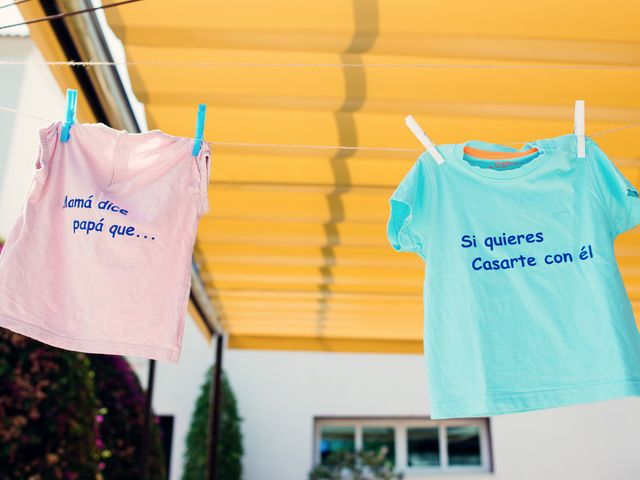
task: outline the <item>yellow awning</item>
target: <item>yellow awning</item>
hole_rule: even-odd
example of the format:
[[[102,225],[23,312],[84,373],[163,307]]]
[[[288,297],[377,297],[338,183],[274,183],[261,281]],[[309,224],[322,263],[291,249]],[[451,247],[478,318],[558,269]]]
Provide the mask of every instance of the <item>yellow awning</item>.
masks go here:
[[[146,104],[149,126],[177,135],[192,136],[198,102],[208,104],[205,139],[211,142],[421,148],[402,121],[407,114],[413,114],[437,143],[457,143],[470,139],[518,143],[572,132],[573,100],[586,99],[588,134],[640,121],[640,4],[629,0],[564,2],[537,0],[480,2],[457,0],[442,2],[380,0],[376,2],[333,0],[312,3],[287,0],[183,1],[153,0],[106,10],[108,22],[125,45],[128,61],[148,63],[129,67],[136,96]],[[416,159],[418,152],[307,148],[214,146],[209,212],[200,223],[196,251],[202,275],[228,334],[230,348],[287,349],[422,353],[422,297],[423,265],[417,255],[393,253],[385,234],[389,195]],[[640,186],[640,130],[628,129],[595,138],[631,182]],[[616,247],[621,270],[640,322],[640,228],[619,237]],[[461,68],[454,65],[525,65],[628,65],[634,69],[516,68]],[[381,67],[377,64],[443,64],[441,68]],[[227,66],[162,66],[163,62],[205,63],[218,62]],[[44,49],[45,57],[58,60],[56,51]],[[365,63],[370,67],[334,66]]]

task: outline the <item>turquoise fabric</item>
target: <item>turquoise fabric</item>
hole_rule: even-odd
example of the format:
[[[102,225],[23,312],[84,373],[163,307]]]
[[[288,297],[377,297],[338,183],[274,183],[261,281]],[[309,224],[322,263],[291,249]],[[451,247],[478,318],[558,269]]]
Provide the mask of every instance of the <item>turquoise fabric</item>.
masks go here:
[[[612,247],[616,236],[640,223],[640,202],[637,189],[627,180],[592,139],[586,138],[587,158],[577,158],[576,136],[567,135],[528,143],[521,150],[474,140],[463,143],[437,146],[446,162],[439,166],[427,152],[422,153],[390,198],[390,215],[387,227],[388,239],[395,250],[418,253],[426,263],[424,290],[424,346],[431,410],[433,419],[485,416],[526,411],[640,395],[640,336]],[[537,151],[519,159],[493,160],[474,158],[464,152],[465,146],[498,152]]]

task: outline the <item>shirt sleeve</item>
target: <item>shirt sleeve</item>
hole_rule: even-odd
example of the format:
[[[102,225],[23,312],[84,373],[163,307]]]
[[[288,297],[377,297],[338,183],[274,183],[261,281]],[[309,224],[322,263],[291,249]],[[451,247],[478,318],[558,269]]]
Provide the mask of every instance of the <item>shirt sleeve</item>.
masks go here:
[[[209,204],[208,188],[210,180],[211,166],[211,150],[209,144],[203,141],[201,146],[201,150],[195,160],[197,165],[199,186],[197,198],[197,203],[198,217],[202,216],[206,213],[210,211]]]
[[[390,198],[390,214],[387,226],[387,237],[395,251],[415,252],[425,259],[425,238],[427,231],[427,216],[428,197],[432,187],[429,183],[427,168],[421,155],[399,184]]]
[[[46,182],[52,168],[51,163],[56,148],[59,141],[58,131],[63,122],[57,121],[39,129],[39,151],[35,162],[32,181],[28,195],[29,201],[33,203],[38,201],[42,194]]]
[[[614,237],[640,224],[640,200],[637,189],[630,182],[608,158],[595,142],[588,137],[586,141],[587,155],[595,178],[595,182],[600,194],[604,208],[611,221]]]

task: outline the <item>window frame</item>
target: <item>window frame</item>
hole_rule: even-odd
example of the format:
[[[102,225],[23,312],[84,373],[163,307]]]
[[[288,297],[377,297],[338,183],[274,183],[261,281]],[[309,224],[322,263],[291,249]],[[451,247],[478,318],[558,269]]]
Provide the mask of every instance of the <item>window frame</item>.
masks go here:
[[[323,426],[349,426],[354,428],[356,451],[361,450],[363,443],[363,427],[384,427],[393,428],[395,445],[395,469],[404,472],[406,478],[416,478],[447,474],[479,474],[492,472],[492,457],[490,435],[490,418],[485,417],[460,418],[436,420],[426,417],[314,417],[314,425],[313,458],[314,465],[318,465],[320,461],[320,452],[321,432]],[[479,430],[480,452],[481,465],[460,465],[450,466],[448,460],[448,448],[447,427],[478,426]],[[438,428],[438,433],[440,456],[440,465],[431,467],[409,467],[408,462],[408,428]]]

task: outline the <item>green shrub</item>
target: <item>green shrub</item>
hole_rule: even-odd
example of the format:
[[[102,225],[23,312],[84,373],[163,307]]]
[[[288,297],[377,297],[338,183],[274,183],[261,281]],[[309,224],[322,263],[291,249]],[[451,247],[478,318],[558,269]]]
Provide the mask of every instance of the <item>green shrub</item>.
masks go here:
[[[221,395],[220,441],[217,447],[218,461],[218,472],[220,480],[241,480],[242,474],[242,462],[243,450],[240,424],[242,419],[239,415],[236,400],[230,385],[224,372],[222,372]],[[197,401],[186,443],[185,462],[182,480],[204,480],[205,476],[208,442],[208,425],[210,398],[211,371],[209,371],[199,397]]]
[[[387,451],[386,447],[382,447],[378,452],[369,451],[348,452],[340,451],[331,453],[321,464],[316,466],[309,474],[309,480],[398,480],[403,478],[403,474],[394,472],[392,464],[387,458]]]

